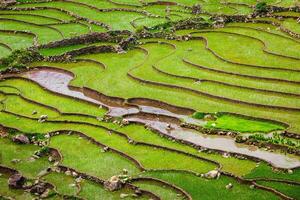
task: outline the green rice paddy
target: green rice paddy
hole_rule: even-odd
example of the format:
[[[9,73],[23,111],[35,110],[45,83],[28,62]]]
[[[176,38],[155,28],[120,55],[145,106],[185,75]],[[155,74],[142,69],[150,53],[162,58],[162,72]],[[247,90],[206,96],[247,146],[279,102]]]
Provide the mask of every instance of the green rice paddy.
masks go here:
[[[300,199],[300,148],[300,22],[299,3],[293,0],[280,1],[232,0],[223,1],[211,0],[171,0],[167,1],[145,0],[52,0],[48,1],[26,0],[0,2],[0,199],[85,199],[89,200],[142,199],[182,200],[219,199]],[[16,189],[8,186],[12,174],[20,174],[27,179],[22,188]],[[41,182],[49,184],[47,190],[39,194],[30,190]],[[272,6],[279,9],[265,14],[257,8],[260,2],[265,2],[268,10]],[[110,179],[117,177],[120,186],[112,192],[107,185]],[[21,134],[30,139],[29,144],[20,144],[14,139]],[[218,177],[208,178],[208,172],[217,172]],[[24,56],[26,52],[34,52],[32,59]]]

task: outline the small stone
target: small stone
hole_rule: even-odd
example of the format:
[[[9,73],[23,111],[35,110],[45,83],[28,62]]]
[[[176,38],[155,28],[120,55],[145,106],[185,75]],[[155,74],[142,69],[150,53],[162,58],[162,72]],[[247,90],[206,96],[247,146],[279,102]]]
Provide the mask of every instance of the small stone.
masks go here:
[[[104,186],[107,190],[111,191],[115,191],[121,189],[123,185],[123,184],[121,180],[118,176],[112,176],[110,179],[104,182]]]
[[[252,184],[248,187],[251,189],[254,189],[255,187],[256,186]]]
[[[128,170],[124,168],[122,171],[123,171],[123,174],[128,174]]]
[[[126,119],[122,119],[122,123],[121,121],[122,125],[128,125],[129,123],[130,122]]]
[[[49,156],[48,160],[49,162],[53,162],[54,160],[52,156]]]
[[[49,195],[50,190],[49,189],[45,189],[47,190],[39,196],[43,199],[48,197]]]
[[[75,187],[77,185],[73,183],[74,184],[69,184],[69,187]]]
[[[121,193],[120,196],[121,199],[127,198],[129,195],[124,193]]]
[[[65,170],[65,175],[70,176],[71,175],[71,171],[67,170],[66,172]]]
[[[75,181],[76,183],[80,183],[82,180],[82,178],[80,177],[76,178]]]
[[[288,172],[288,174],[293,174],[293,170],[291,169],[289,169]]]
[[[34,110],[32,113],[32,115],[36,115],[37,113],[38,112]]]
[[[169,131],[172,127],[171,124],[167,124],[167,128]]]
[[[228,183],[230,184],[226,185],[226,189],[232,189],[233,188],[233,184],[232,183]]]
[[[10,188],[16,189],[20,189],[23,188],[23,184],[24,185],[26,180],[25,177],[24,177],[20,174],[15,174],[11,176],[10,176],[8,180],[8,184]]]
[[[21,160],[19,159],[13,159],[12,158],[11,163],[16,164],[21,162]]]
[[[203,177],[210,179],[218,179],[220,176],[220,172],[217,170],[212,170],[207,173],[203,175],[205,176]]]
[[[213,121],[217,119],[213,116],[215,115],[210,114],[206,114],[203,119],[206,121]]]
[[[104,152],[105,152],[109,150],[109,147],[106,146],[103,148]]]
[[[48,119],[48,115],[41,115],[38,120],[38,122],[44,122]]]
[[[40,177],[46,175],[48,173],[47,169],[45,170],[43,170],[38,173],[38,177]]]
[[[134,191],[136,195],[141,196],[142,195],[142,191],[141,190],[137,188],[138,189],[134,189],[136,190]]]
[[[222,157],[227,158],[231,157],[230,156],[230,154],[226,152],[224,153],[223,153]]]
[[[77,177],[79,175],[77,173],[73,171],[72,174],[73,177]]]

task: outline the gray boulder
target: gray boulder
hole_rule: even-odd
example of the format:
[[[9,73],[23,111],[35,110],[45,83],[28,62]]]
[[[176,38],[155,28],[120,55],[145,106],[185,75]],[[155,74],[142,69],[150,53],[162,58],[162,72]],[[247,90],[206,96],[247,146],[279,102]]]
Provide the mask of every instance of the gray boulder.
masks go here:
[[[16,173],[18,174],[13,174],[13,175],[9,177],[8,182],[9,187],[13,189],[22,189],[24,185],[26,180],[25,177],[24,177],[20,174]]]
[[[119,177],[117,176],[112,176],[110,179],[104,182],[104,186],[107,190],[111,191],[115,191],[121,189],[123,187],[123,183]]]
[[[30,142],[29,138],[26,136],[22,134],[20,134],[15,136],[14,136],[12,140],[13,140],[13,142],[20,144],[29,144]]]

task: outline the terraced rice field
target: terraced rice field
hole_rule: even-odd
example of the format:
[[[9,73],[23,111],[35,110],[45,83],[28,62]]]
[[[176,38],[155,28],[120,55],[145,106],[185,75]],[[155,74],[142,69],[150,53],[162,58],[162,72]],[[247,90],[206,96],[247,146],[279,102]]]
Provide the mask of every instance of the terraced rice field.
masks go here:
[[[150,200],[217,199],[300,199],[300,9],[298,0],[268,0],[264,1],[248,0],[172,0],[166,1],[144,0],[1,0],[0,12],[0,199],[146,199]]]

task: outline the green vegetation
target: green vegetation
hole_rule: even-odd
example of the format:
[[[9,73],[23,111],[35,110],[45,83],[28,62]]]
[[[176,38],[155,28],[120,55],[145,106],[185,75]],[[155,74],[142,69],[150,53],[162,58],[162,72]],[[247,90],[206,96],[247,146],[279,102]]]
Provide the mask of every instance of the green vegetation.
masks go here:
[[[266,12],[267,10],[267,3],[265,2],[260,2],[256,4],[255,7],[256,11],[262,13],[262,12]]]
[[[165,173],[159,172],[150,172],[143,174],[143,176],[150,177],[154,177],[171,183],[177,186],[182,188],[186,191],[195,199],[218,199],[222,198],[224,199],[229,198],[233,198],[250,199],[259,196],[260,199],[279,199],[271,193],[261,191],[256,189],[252,190],[248,185],[241,185],[231,178],[223,176],[217,180],[207,180],[188,173],[172,172],[163,172]],[[233,183],[233,187],[229,192],[226,188],[226,184]],[[239,194],[243,194],[242,196]]]
[[[300,76],[299,13],[293,0],[280,1],[232,0],[221,1],[175,0],[164,1],[148,0],[87,0],[59,1],[17,0],[17,4],[1,2],[0,20],[0,199],[112,199],[164,199],[168,200],[201,199],[279,199],[284,195],[292,199],[299,199],[300,165],[299,155],[300,111]],[[10,172],[6,167],[23,175],[27,181],[17,190],[7,185],[13,181]],[[48,182],[49,189],[38,194],[34,189]],[[259,148],[267,144],[273,148]],[[76,57],[71,51],[79,52]]]
[[[4,69],[11,68],[16,68],[18,69],[26,67],[26,64],[36,61],[40,60],[41,58],[40,54],[38,52],[31,50],[16,50],[13,52],[7,57],[1,59],[0,61],[0,65],[2,65]]]
[[[220,113],[212,114],[206,113],[196,112],[193,114],[193,118],[198,119],[205,119],[208,115],[207,122],[204,126],[205,128],[214,129],[233,131],[244,133],[262,132],[267,133],[278,130],[284,130],[285,126],[278,124],[274,122],[260,120],[253,118],[249,118],[242,116],[229,114],[227,113]]]

